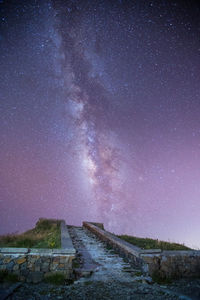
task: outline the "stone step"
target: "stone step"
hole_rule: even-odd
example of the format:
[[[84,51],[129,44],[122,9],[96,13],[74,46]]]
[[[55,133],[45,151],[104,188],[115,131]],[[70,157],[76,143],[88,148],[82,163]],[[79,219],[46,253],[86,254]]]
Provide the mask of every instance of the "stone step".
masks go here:
[[[122,271],[124,272],[131,273],[135,273],[137,272],[133,269],[124,269],[123,267]]]

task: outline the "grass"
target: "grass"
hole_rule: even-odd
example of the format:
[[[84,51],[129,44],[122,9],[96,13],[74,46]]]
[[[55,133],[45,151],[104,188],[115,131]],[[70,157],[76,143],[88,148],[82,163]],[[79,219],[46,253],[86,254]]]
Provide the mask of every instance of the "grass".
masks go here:
[[[170,284],[172,283],[172,278],[160,277],[159,274],[156,273],[155,272],[152,276],[153,281],[159,284],[165,284],[163,285],[167,284],[165,285]]]
[[[142,276],[144,274],[140,271],[138,271],[133,274],[136,276]]]
[[[85,281],[84,284],[86,286],[90,285],[94,282],[92,281]]]
[[[58,285],[72,284],[74,280],[66,279],[64,274],[62,273],[56,272],[58,273],[51,274],[47,276],[44,280],[44,282],[51,284]]]
[[[0,236],[0,247],[11,247],[24,248],[22,247],[29,248],[60,248],[61,246],[60,220],[48,219],[39,219],[39,220],[36,224],[35,228],[32,229],[25,232],[21,234],[12,234],[4,235]]]
[[[72,266],[73,264],[73,269],[76,268],[80,268],[80,263],[78,261],[74,260],[73,259]]]
[[[54,273],[56,274],[51,274],[47,276],[44,280],[45,282],[50,284],[61,285],[65,284],[65,278],[64,274],[60,273]]]
[[[113,248],[111,245],[107,244],[106,245],[106,249],[108,250],[112,250]]]
[[[192,250],[192,249],[184,245],[185,244],[172,243],[149,238],[139,238],[134,236],[124,235],[118,235],[118,237],[130,243],[143,249],[152,249],[171,250]]]
[[[8,273],[8,271],[6,270],[1,270],[0,273],[0,283],[9,282],[14,283],[18,281],[18,278],[17,274],[12,273]]]

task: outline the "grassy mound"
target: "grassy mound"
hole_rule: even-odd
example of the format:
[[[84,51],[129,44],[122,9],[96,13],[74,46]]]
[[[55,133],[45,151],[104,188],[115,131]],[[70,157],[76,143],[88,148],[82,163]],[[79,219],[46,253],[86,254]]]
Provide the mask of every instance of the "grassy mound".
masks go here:
[[[124,235],[118,235],[118,237],[130,243],[143,249],[152,249],[171,250],[190,250],[192,249],[182,244],[174,243],[167,242],[149,238],[139,238],[134,236]]]
[[[61,241],[60,222],[62,221],[51,219],[39,219],[39,220],[36,224],[35,228],[32,229],[25,232],[21,234],[12,234],[4,235],[0,236],[0,247],[16,247],[23,248],[21,247],[30,248],[60,248],[61,246]]]

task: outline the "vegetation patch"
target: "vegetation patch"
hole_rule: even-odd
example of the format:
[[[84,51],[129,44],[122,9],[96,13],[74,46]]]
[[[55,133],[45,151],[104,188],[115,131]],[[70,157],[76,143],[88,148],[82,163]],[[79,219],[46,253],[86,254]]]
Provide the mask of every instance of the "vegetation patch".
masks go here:
[[[48,295],[49,293],[49,291],[47,290],[46,290],[39,291],[39,294],[42,295]]]
[[[161,277],[158,273],[155,273],[151,276],[153,281],[159,284],[170,284],[172,283],[172,279],[170,278],[165,277]]]
[[[74,260],[72,261],[73,269],[76,268],[80,268],[80,263],[76,260]]]
[[[12,234],[4,235],[0,236],[0,247],[11,247],[24,248],[22,247],[29,248],[60,248],[61,246],[61,236],[60,225],[61,221],[52,219],[39,219],[39,220],[36,224],[35,228],[32,229],[25,232],[21,234]]]
[[[56,272],[58,273],[51,274],[47,276],[46,277],[44,280],[45,282],[50,284],[59,285],[72,284],[74,280],[66,279],[64,274],[62,273]]]
[[[106,247],[107,250],[112,250],[114,248],[109,244],[107,242]]]
[[[18,281],[18,277],[17,274],[11,273],[10,273],[6,270],[0,270],[0,283],[7,282],[9,282],[14,283]]]
[[[134,236],[124,235],[118,235],[118,237],[125,241],[130,243],[141,248],[142,249],[152,249],[171,250],[192,250],[192,249],[184,245],[185,244],[172,243],[164,241],[161,241],[157,239],[145,238],[139,238]]]
[[[61,285],[65,284],[65,278],[64,274],[60,273],[54,273],[56,274],[51,274],[47,276],[44,280],[46,283],[52,284]]]
[[[142,272],[138,271],[133,274],[136,276],[142,276],[144,274]]]
[[[94,282],[90,281],[85,281],[84,284],[86,286],[90,285]]]

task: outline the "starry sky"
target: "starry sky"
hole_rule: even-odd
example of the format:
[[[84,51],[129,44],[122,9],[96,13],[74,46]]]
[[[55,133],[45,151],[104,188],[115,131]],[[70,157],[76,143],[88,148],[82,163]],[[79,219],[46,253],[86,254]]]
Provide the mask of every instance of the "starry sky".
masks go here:
[[[140,0],[93,0],[32,0],[28,1],[0,0],[0,234],[22,231],[32,227],[39,217],[62,218],[69,224],[80,225],[84,220],[104,222],[105,227],[108,231],[184,243],[192,247],[200,248],[200,67],[200,7],[197,1],[154,0],[150,1]]]

